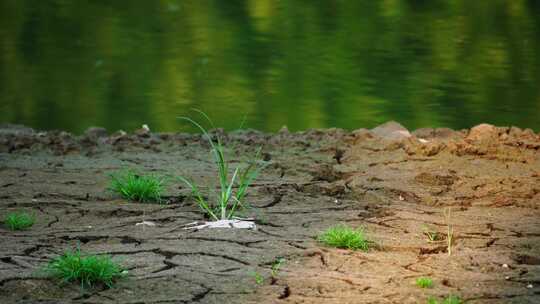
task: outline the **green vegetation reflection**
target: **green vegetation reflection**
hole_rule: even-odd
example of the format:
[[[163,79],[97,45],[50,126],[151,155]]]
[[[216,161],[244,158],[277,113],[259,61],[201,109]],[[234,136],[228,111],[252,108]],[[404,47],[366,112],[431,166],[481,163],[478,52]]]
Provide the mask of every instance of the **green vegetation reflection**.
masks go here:
[[[292,131],[314,127],[339,127],[346,128],[371,127],[391,119],[399,121],[409,128],[444,126],[455,128],[469,127],[480,122],[540,129],[540,18],[538,1],[523,0],[501,1],[436,0],[432,1],[395,0],[385,1],[273,1],[269,0],[193,1],[170,0],[152,1],[21,1],[1,1],[2,54],[0,58],[0,122],[22,123],[43,129],[60,128],[80,133],[90,125],[99,125],[111,129],[131,130],[146,122],[153,130],[169,131],[178,130],[182,126],[174,117],[187,114],[192,107],[203,109],[227,129],[236,128],[238,113],[248,115],[247,126],[274,132],[286,124]]]

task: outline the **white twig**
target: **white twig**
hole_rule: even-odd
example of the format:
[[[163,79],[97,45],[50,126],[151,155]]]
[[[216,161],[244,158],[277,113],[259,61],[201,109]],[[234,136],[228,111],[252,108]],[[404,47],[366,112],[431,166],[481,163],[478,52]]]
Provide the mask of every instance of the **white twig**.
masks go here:
[[[185,224],[183,230],[200,230],[206,228],[228,228],[245,229],[249,229],[256,230],[257,228],[254,222],[250,219],[245,220],[233,219],[228,220],[221,220],[209,222],[196,222]]]

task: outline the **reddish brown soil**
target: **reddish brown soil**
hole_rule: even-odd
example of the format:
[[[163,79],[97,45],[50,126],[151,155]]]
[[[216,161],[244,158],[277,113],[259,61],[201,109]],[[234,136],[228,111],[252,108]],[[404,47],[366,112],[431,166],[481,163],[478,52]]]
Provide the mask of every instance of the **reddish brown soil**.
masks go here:
[[[107,135],[101,129],[92,129],[79,138],[64,132],[35,132],[28,128],[5,126],[0,129],[0,219],[9,212],[25,210],[36,214],[38,221],[29,231],[15,232],[0,227],[0,303],[425,303],[429,296],[457,295],[469,303],[540,303],[540,135],[528,130],[480,125],[470,130],[422,129],[409,134],[394,122],[374,129],[349,132],[335,129],[290,133],[285,130],[274,135],[251,131],[238,131],[222,135],[235,156],[252,154],[260,145],[271,164],[256,182],[249,196],[259,229],[255,231],[218,229],[187,232],[180,225],[204,218],[185,188],[171,177],[165,196],[166,205],[129,203],[107,191],[108,174],[126,167],[169,176],[190,175],[203,185],[215,185],[215,171],[205,142],[198,135],[178,134],[151,134],[141,130],[129,135],[118,133]],[[119,281],[114,289],[97,288],[82,290],[76,285],[62,285],[45,277],[42,270],[47,261],[78,244],[84,252],[110,254],[129,270],[129,277]],[[323,230],[338,223],[364,227],[376,246],[368,252],[355,252],[324,247],[316,242],[316,236]],[[446,235],[449,223],[454,229],[454,241],[449,255],[446,240],[430,242],[425,234],[426,229]],[[413,284],[419,276],[430,276],[435,283],[432,289],[420,289]],[[278,257],[286,260],[274,279],[270,275],[271,265]],[[143,220],[156,222],[156,227],[134,225]],[[255,272],[266,278],[262,284],[255,283]],[[443,214],[449,207],[451,212],[450,222]]]

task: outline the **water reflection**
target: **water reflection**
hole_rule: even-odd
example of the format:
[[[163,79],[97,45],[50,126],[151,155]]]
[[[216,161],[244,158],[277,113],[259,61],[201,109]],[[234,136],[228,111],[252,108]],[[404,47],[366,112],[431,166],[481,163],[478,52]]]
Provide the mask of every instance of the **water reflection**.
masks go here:
[[[192,1],[170,0],[152,1],[0,0],[0,122],[22,123],[41,129],[57,128],[80,132],[91,125],[130,130],[146,123],[156,130],[168,131],[185,129],[186,125],[176,120],[176,116],[189,114],[189,109],[195,107],[207,111],[219,125],[235,129],[247,114],[247,127],[276,132],[283,124],[294,130],[316,127],[339,127],[351,129],[372,126],[393,119],[412,129],[429,126],[467,127],[482,122],[540,129],[540,5],[534,0],[453,1],[385,0],[332,1],[238,0]]]

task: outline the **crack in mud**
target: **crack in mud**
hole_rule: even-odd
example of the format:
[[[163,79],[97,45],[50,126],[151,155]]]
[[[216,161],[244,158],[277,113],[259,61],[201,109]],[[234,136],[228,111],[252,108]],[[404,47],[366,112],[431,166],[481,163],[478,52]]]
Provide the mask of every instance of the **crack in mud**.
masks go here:
[[[206,288],[205,290],[196,294],[191,298],[189,302],[199,302],[211,292],[212,292],[212,288]]]
[[[202,237],[182,237],[178,239],[185,240],[196,240],[209,241],[222,242],[226,242],[236,244],[250,248],[254,248],[251,245],[264,243],[268,241],[266,240],[262,240],[246,241],[242,241],[227,239],[214,238]]]
[[[268,208],[273,207],[280,203],[282,201],[283,195],[284,194],[278,194],[274,196],[273,200],[269,203],[265,205],[259,206],[259,208]]]
[[[165,264],[162,268],[160,268],[154,271],[151,272],[153,273],[157,273],[172,269],[181,265],[172,262],[166,259],[166,260],[161,261]]]

